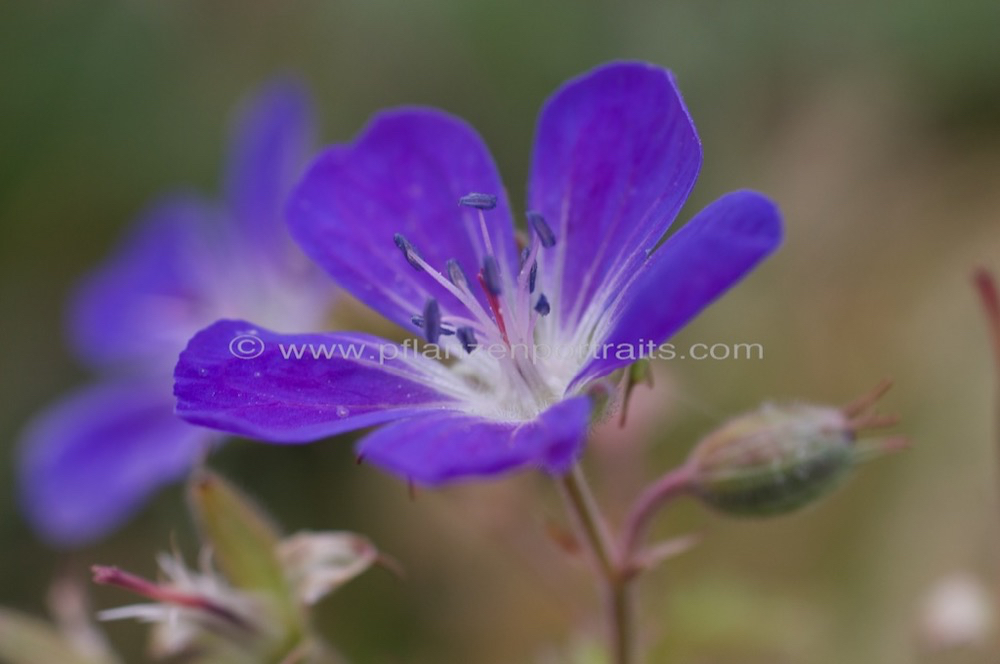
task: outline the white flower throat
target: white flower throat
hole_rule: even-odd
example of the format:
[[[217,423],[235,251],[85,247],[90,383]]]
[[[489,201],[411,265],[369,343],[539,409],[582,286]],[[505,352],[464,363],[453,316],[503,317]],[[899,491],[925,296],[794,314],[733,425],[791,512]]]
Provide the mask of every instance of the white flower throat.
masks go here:
[[[429,298],[424,304],[422,314],[412,316],[412,322],[421,329],[426,340],[441,347],[457,360],[449,372],[462,383],[461,397],[475,414],[502,420],[531,419],[560,399],[574,372],[569,363],[554,356],[552,327],[543,320],[553,307],[540,288],[537,257],[540,251],[555,246],[556,238],[543,216],[530,210],[526,216],[532,231],[530,244],[521,253],[517,275],[508,275],[498,261],[488,232],[484,211],[496,208],[497,197],[486,194],[470,194],[460,199],[459,204],[479,210],[480,228],[486,252],[476,277],[477,286],[484,292],[487,307],[483,306],[473,291],[474,286],[457,260],[448,259],[443,272],[426,262],[412,244],[399,233],[394,236],[395,243],[412,267],[427,274],[465,306],[465,312],[443,314],[437,299]]]

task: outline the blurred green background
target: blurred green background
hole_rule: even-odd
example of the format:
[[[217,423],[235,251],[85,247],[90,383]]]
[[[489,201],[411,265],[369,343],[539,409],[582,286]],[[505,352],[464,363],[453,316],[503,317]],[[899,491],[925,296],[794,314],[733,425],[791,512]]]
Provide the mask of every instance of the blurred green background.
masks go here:
[[[12,451],[19,429],[35,410],[87,377],[64,350],[63,303],[75,280],[106,254],[145,201],[178,183],[217,193],[229,113],[238,99],[271,74],[291,70],[303,76],[318,99],[323,142],[348,140],[378,108],[409,102],[440,106],[469,120],[492,146],[514,202],[522,199],[535,116],[542,101],[562,81],[610,58],[642,58],[674,69],[705,146],[703,173],[682,220],[725,191],[748,186],[768,192],[785,210],[788,239],[780,253],[680,335],[677,343],[760,342],[767,348],[764,360],[668,363],[658,368],[658,386],[625,432],[607,433],[590,451],[594,480],[612,513],[725,417],[772,398],[845,402],[888,374],[898,381],[884,405],[901,413],[914,449],[864,468],[847,488],[813,510],[765,522],[730,521],[685,502],[658,524],[663,533],[701,532],[701,546],[648,577],[641,593],[652,660],[696,664],[997,662],[993,639],[960,652],[927,653],[919,614],[930,587],[957,571],[973,575],[990,598],[997,596],[1000,539],[989,348],[968,276],[975,265],[1000,267],[1000,3],[979,0],[870,2],[620,1],[435,0],[343,2],[51,1],[0,5],[0,487],[0,604],[42,613],[47,583],[57,571],[108,562],[153,575],[153,552],[168,547],[172,532],[187,552],[196,545],[180,487],[165,492],[125,529],[98,546],[66,556],[45,550],[20,519],[13,496]],[[421,494],[412,502],[400,482],[353,463],[350,441],[338,440],[291,449],[244,443],[228,446],[211,464],[255,494],[288,529],[352,528],[367,533],[409,570],[405,583],[375,570],[323,603],[319,616],[334,641],[357,662],[560,662],[559,653],[599,631],[596,602],[582,565],[567,560],[546,538],[544,523],[562,516],[553,488],[535,476]],[[130,661],[143,661],[143,627],[112,623],[107,630]],[[94,589],[94,603],[102,609],[128,600],[119,591]]]

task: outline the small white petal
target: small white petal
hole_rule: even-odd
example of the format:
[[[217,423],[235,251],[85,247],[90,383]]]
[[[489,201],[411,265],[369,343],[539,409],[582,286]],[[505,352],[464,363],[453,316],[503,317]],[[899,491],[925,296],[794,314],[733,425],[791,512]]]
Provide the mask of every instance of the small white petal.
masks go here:
[[[279,545],[278,554],[287,573],[295,585],[299,599],[310,606],[343,584],[367,570],[378,558],[378,551],[368,539],[350,532],[301,532],[283,540]]]
[[[104,621],[109,621],[125,619],[136,619],[145,622],[159,622],[167,619],[169,614],[174,608],[160,604],[134,604],[100,611],[97,615],[98,619]]]

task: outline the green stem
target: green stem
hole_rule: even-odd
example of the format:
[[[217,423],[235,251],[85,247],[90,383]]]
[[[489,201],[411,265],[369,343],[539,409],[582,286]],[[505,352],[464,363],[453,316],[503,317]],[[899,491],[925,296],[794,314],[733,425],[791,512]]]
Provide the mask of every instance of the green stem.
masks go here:
[[[613,659],[614,664],[633,664],[635,656],[632,596],[630,580],[619,566],[617,551],[581,469],[577,465],[570,473],[562,477],[560,482],[568,508],[575,520],[582,536],[582,542],[588,550],[597,566],[601,587],[605,599],[611,635]]]

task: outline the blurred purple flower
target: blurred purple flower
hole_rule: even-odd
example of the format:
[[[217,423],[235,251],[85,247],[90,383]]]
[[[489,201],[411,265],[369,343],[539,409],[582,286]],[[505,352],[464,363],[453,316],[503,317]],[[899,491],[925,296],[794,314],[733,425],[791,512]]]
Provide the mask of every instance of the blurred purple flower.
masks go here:
[[[353,143],[328,148],[313,164],[289,201],[289,221],[294,239],[340,285],[392,321],[419,328],[454,359],[448,365],[388,341],[356,333],[278,335],[243,321],[221,321],[194,336],[175,370],[179,415],[192,422],[273,442],[303,442],[377,424],[386,424],[360,441],[359,454],[366,460],[423,485],[494,474],[529,465],[562,474],[579,455],[592,411],[588,390],[595,382],[663,342],[779,245],[782,233],[779,212],[767,198],[749,191],[732,193],[716,201],[654,251],[693,186],[703,157],[697,135],[669,71],[641,63],[614,63],[566,83],[543,108],[535,141],[526,217],[533,232],[527,247],[519,253],[505,191],[488,151],[477,134],[461,120],[436,110],[408,108],[379,114]],[[232,339],[245,333],[256,336],[263,352],[252,360],[234,359],[227,349]]]
[[[54,545],[77,546],[102,536],[128,518],[156,488],[182,477],[220,435],[188,424],[175,417],[170,373],[187,339],[205,324],[224,316],[253,316],[290,330],[310,329],[323,323],[334,288],[289,239],[283,220],[283,199],[300,174],[312,145],[312,117],[306,92],[295,82],[280,79],[265,87],[240,113],[233,137],[222,206],[187,194],[170,195],[151,205],[117,251],[79,286],[69,309],[69,332],[76,355],[100,374],[96,382],[74,392],[38,415],[26,429],[20,448],[20,492],[24,510],[35,529]]]

